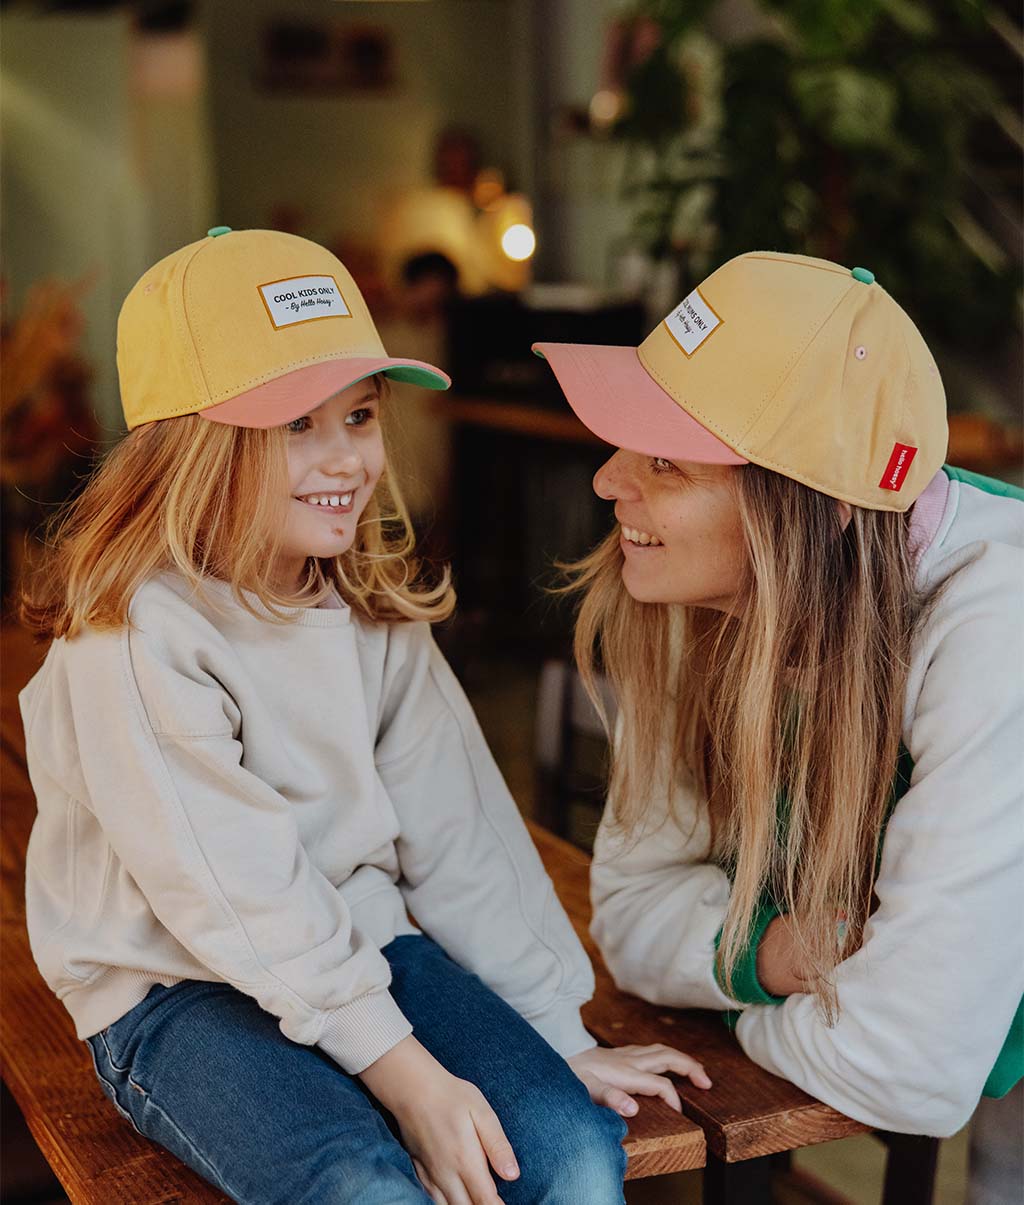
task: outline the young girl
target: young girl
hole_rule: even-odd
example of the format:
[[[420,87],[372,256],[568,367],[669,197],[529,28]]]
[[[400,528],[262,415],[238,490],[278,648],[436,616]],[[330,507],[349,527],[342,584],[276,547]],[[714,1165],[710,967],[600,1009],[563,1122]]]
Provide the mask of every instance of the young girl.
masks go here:
[[[946,466],[945,398],[935,365],[916,327],[867,271],[798,256],[755,253],[724,264],[636,349],[539,344],[580,418],[618,450],[595,477],[595,492],[614,503],[618,527],[577,569],[574,586],[583,591],[576,652],[588,676],[598,647],[621,704],[610,795],[593,862],[594,935],[619,986],[660,1004],[740,1010],[734,1032],[749,1057],[855,1119],[886,1130],[949,1136],[968,1120],[982,1092],[1003,1095],[1024,1073],[1020,1004],[1024,990],[1023,644],[1020,610],[1024,540],[1024,491]]]
[[[637,1091],[679,1103],[665,1070],[708,1081],[696,1062],[664,1047],[597,1051],[578,1014],[593,990],[592,972],[458,686],[431,639],[429,625],[450,615],[454,600],[447,578],[432,588],[418,581],[405,514],[388,472],[380,422],[387,376],[443,389],[449,382],[436,368],[386,356],[360,294],[343,266],[319,246],[286,234],[219,228],[148,270],[126,300],[119,320],[117,357],[128,433],[69,510],[53,547],[48,577],[24,605],[25,620],[54,644],[20,699],[38,811],[27,860],[28,925],[36,962],[90,1046],[102,1086],[124,1117],[238,1202],[621,1202],[624,1122]]]

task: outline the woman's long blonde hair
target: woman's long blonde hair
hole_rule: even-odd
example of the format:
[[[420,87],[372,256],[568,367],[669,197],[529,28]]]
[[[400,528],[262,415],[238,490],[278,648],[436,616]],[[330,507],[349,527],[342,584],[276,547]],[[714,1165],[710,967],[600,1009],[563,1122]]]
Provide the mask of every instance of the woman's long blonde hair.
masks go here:
[[[236,600],[254,615],[260,613],[242,592],[249,591],[271,613],[262,617],[284,623],[294,619],[280,609],[319,604],[335,588],[355,612],[372,621],[444,620],[456,604],[447,569],[433,586],[420,581],[412,528],[399,490],[387,467],[359,521],[354,546],[340,557],[307,559],[305,582],[293,593],[281,590],[273,578],[289,493],[284,428],[253,429],[214,423],[192,414],[154,422],[132,430],[110,452],[79,494],[54,516],[38,571],[21,596],[21,620],[41,637],[72,637],[86,624],[98,629],[119,628],[129,623],[129,603],[138,586],[162,569],[176,570],[198,591],[206,578],[215,577],[231,583]],[[376,377],[383,402],[387,384]]]
[[[639,832],[656,791],[667,791],[669,801],[683,782],[707,803],[711,825],[710,857],[729,870],[734,884],[719,948],[720,969],[728,986],[764,894],[790,915],[799,955],[830,1022],[838,1012],[832,975],[838,961],[859,947],[871,905],[877,854],[899,752],[902,712],[912,637],[927,601],[916,591],[907,515],[855,508],[844,530],[835,500],[779,474],[749,464],[733,474],[749,563],[743,607],[736,616],[698,607],[639,603],[623,587],[617,532],[570,570],[570,591],[582,592],[575,637],[576,659],[595,704],[594,675],[598,659],[618,694],[620,727],[612,762],[608,804],[620,832]],[[840,956],[836,919],[846,917],[847,935]]]

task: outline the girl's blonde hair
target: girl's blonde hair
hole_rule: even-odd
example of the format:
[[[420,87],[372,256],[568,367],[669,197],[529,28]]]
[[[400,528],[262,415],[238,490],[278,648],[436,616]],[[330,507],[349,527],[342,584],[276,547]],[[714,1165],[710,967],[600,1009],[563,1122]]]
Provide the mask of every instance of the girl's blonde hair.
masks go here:
[[[357,614],[373,621],[445,620],[454,610],[455,598],[447,568],[433,587],[420,581],[411,524],[399,490],[387,467],[359,521],[352,549],[335,558],[307,558],[305,581],[295,593],[284,592],[272,581],[289,495],[285,428],[244,428],[210,422],[193,413],[148,424],[132,430],[110,452],[83,489],[54,518],[38,573],[22,594],[21,619],[42,637],[72,637],[86,624],[98,629],[118,628],[130,623],[128,612],[133,593],[154,573],[174,568],[198,591],[211,575],[231,583],[236,600],[253,614],[261,613],[242,592],[247,590],[270,612],[262,617],[284,623],[293,620],[281,608],[316,606],[335,588]],[[387,384],[375,377],[382,401]]]
[[[833,977],[836,964],[860,946],[871,903],[878,850],[899,753],[902,712],[912,637],[928,601],[916,589],[907,515],[854,508],[844,530],[836,501],[782,475],[749,464],[733,474],[749,564],[741,613],[636,602],[622,586],[618,532],[569,570],[573,580],[566,590],[582,592],[574,643],[577,661],[596,705],[595,662],[598,656],[617,693],[621,726],[613,756],[609,796],[612,819],[627,836],[640,830],[657,791],[667,791],[669,804],[684,781],[707,804],[712,829],[709,856],[730,871],[734,883],[719,948],[720,970],[728,987],[760,901],[766,893],[790,917],[799,955],[829,1021],[838,1013]],[[844,915],[848,934],[840,953],[836,923]]]

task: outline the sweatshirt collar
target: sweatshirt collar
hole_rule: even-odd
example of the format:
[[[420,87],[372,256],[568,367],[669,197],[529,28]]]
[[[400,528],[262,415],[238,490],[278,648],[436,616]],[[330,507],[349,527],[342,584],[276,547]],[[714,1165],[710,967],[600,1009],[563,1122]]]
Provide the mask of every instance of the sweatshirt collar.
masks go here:
[[[336,628],[349,625],[351,621],[351,609],[335,595],[334,603],[316,607],[283,607],[277,609],[297,626],[321,628]],[[203,589],[213,595],[215,599],[229,606],[233,613],[244,616],[248,613],[239,605],[229,582],[207,575],[203,580]],[[272,618],[272,613],[253,592],[242,590],[242,594],[259,617]],[[171,575],[175,580],[176,592],[192,600],[196,595],[181,576],[175,573]]]

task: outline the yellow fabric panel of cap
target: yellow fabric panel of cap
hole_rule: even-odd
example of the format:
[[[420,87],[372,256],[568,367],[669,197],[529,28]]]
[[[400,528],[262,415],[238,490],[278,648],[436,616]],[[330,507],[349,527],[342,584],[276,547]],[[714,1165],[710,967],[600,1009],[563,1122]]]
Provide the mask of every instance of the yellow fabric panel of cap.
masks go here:
[[[914,323],[867,271],[801,256],[754,252],[727,262],[700,285],[699,296],[718,323],[689,355],[664,321],[641,345],[637,353],[645,369],[679,405],[746,459],[847,501],[877,509],[904,510],[943,463],[947,446],[944,391],[934,361]],[[917,448],[899,493],[876,485],[895,444]]]

